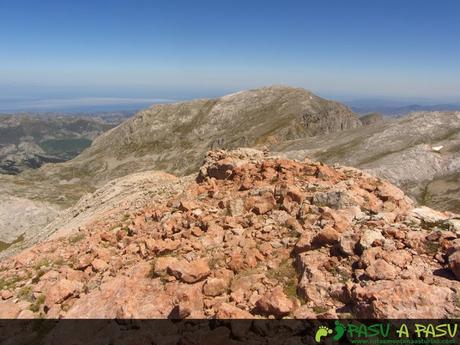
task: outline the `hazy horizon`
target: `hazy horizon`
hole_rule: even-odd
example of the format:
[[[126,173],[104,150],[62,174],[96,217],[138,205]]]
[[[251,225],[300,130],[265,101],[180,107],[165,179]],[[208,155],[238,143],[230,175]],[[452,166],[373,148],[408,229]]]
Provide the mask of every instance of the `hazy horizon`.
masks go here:
[[[393,0],[382,2],[358,1],[329,1],[325,2],[287,1],[280,2],[236,1],[229,3],[202,1],[191,2],[111,1],[109,6],[103,1],[19,1],[0,1],[0,110],[59,109],[80,99],[82,108],[99,104],[102,99],[115,106],[133,106],[147,104],[139,99],[184,100],[194,98],[209,98],[240,90],[275,84],[303,87],[323,97],[343,101],[366,99],[386,99],[392,102],[421,103],[460,103],[460,49],[457,43],[460,32],[456,19],[460,3],[455,1],[404,2]]]
[[[231,92],[241,90],[233,90],[222,94],[212,93],[208,95],[197,94],[196,96],[188,95],[185,97],[165,98],[127,97],[85,97],[77,95],[73,97],[39,98],[41,97],[29,98],[4,98],[0,97],[0,113],[38,112],[76,112],[121,111],[133,111],[149,107],[149,106],[160,103],[179,102],[197,98],[212,98],[219,97]],[[443,102],[432,99],[395,97],[366,97],[356,98],[337,95],[325,95],[317,93],[321,97],[328,99],[340,101],[350,106],[383,107],[401,107],[414,105],[427,106],[449,104],[458,106],[460,109],[460,102],[456,101],[450,101]]]

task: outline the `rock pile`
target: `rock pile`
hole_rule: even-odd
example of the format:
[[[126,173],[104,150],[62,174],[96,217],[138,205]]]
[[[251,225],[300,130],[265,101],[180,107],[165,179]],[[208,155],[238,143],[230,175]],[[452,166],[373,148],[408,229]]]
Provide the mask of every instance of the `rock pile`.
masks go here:
[[[67,237],[43,243],[0,263],[0,317],[93,318],[283,318],[330,318],[341,317],[380,318],[439,318],[459,316],[460,270],[460,226],[454,214],[437,212],[427,208],[416,208],[403,192],[389,183],[352,168],[326,165],[308,160],[302,162],[273,157],[259,151],[240,149],[231,152],[210,151],[196,179],[185,190],[165,201],[153,202],[144,209],[103,219]]]

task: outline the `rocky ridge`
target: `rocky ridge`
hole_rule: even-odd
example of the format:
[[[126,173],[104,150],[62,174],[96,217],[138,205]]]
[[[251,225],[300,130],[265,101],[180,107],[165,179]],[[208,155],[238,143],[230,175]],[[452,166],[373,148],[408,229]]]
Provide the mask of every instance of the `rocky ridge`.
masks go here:
[[[455,214],[434,211],[426,207],[415,208],[413,203],[400,189],[385,181],[353,168],[327,165],[310,160],[296,161],[250,149],[210,152],[195,178],[161,196],[161,192],[141,206],[106,213],[98,219],[74,232],[37,245],[0,263],[0,316],[4,318],[58,317],[113,318],[236,318],[283,317],[306,318],[327,317],[394,318],[435,318],[458,317],[460,284],[460,219]]]

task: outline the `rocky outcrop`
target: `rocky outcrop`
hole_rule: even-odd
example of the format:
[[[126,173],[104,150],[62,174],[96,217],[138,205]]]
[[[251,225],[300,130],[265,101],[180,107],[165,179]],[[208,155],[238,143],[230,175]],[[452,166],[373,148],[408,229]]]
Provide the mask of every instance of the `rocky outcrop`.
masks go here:
[[[15,317],[25,313],[38,317],[143,318],[174,318],[339,317],[378,318],[449,318],[459,314],[458,297],[460,290],[458,275],[460,244],[455,214],[414,207],[413,202],[399,189],[385,181],[353,168],[325,165],[311,160],[293,161],[259,151],[240,149],[232,152],[211,151],[194,180],[189,180],[175,193],[152,197],[140,207],[127,207],[123,216],[116,210],[63,237],[45,242],[0,263],[1,298],[0,309],[2,317]]]
[[[306,156],[311,157],[330,164],[337,163],[357,167],[389,180],[401,188],[420,203],[436,209],[460,212],[460,191],[458,187],[460,180],[460,112],[419,112],[397,119],[389,119],[383,122],[353,130],[323,136],[312,139],[308,138],[285,142],[275,146],[273,150],[285,152],[288,158],[301,159]]]

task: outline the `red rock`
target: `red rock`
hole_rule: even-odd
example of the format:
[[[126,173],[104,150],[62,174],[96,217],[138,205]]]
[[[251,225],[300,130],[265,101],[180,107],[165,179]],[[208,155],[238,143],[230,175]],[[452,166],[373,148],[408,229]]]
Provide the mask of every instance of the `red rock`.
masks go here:
[[[229,268],[234,272],[236,273],[246,268],[245,260],[244,256],[240,253],[239,252],[235,252],[230,255],[230,259],[228,263],[228,268]]]
[[[275,197],[279,203],[283,202],[285,198],[289,198],[289,200],[293,201],[299,204],[303,202],[305,195],[304,197],[304,192],[300,189],[292,185],[289,185],[285,183],[281,184],[275,185],[275,189],[274,193]]]
[[[19,319],[34,319],[35,317],[35,313],[30,310],[26,309],[27,310],[22,310],[17,317]]]
[[[311,250],[312,246],[313,236],[311,232],[306,232],[301,235],[294,248],[295,253],[300,253]]]
[[[272,210],[276,207],[276,202],[271,193],[268,193],[263,196],[255,198],[254,201],[253,212],[259,215],[265,214]]]
[[[252,180],[248,177],[244,177],[242,182],[239,188],[240,191],[243,191],[250,190],[253,186]]]
[[[124,231],[120,229],[116,231],[116,239],[117,241],[121,241],[127,234],[126,231]]]
[[[203,287],[203,291],[204,295],[213,297],[218,296],[222,294],[227,291],[228,287],[228,282],[223,279],[219,278],[208,278],[206,282]]]
[[[79,282],[66,279],[62,279],[54,283],[50,284],[47,288],[45,292],[45,306],[50,307],[55,304],[61,303],[71,296],[79,293],[83,286],[83,284]]]
[[[342,234],[339,241],[339,246],[341,253],[347,256],[351,256],[355,254],[355,251],[356,245],[358,241],[356,234],[349,232],[345,232],[347,233]]]
[[[335,230],[341,233],[350,229],[352,225],[353,216],[353,212],[347,209],[341,210],[335,210],[327,209],[322,215],[322,219],[330,220],[331,224],[330,225],[334,227]]]
[[[107,231],[100,234],[101,241],[105,241],[113,244],[117,242],[117,240],[116,235],[112,232]]]
[[[335,229],[330,226],[326,226],[315,236],[314,240],[314,244],[320,246],[326,245],[330,245],[336,243],[339,239],[339,234]]]
[[[221,268],[214,271],[214,277],[217,278],[222,279],[228,284],[230,283],[234,276],[234,275],[233,271],[230,270],[225,268]]]
[[[87,275],[83,272],[79,270],[75,270],[69,267],[63,267],[61,270],[62,273],[68,280],[83,281],[87,279]]]
[[[108,264],[103,260],[97,258],[93,260],[91,264],[95,272],[101,272],[105,271],[108,267]]]
[[[304,232],[303,228],[300,224],[295,218],[291,217],[287,219],[285,225],[290,229],[294,231],[298,234],[300,235],[301,234]]]
[[[377,230],[366,229],[363,233],[359,242],[359,247],[363,250],[367,249],[371,247],[375,241],[381,241],[385,240],[381,232]]]
[[[83,255],[78,257],[75,264],[74,268],[79,270],[83,270],[87,267],[91,265],[93,258],[93,256],[89,254],[85,254]]]
[[[191,230],[191,232],[194,236],[199,237],[203,235],[204,233],[200,228],[195,226]]]
[[[330,180],[338,177],[339,175],[335,170],[328,166],[324,165],[321,165],[317,167],[316,174],[317,177],[322,179],[325,180]]]
[[[186,212],[189,211],[199,208],[199,206],[195,201],[191,200],[182,200],[180,203],[179,209]]]
[[[255,289],[259,286],[260,286],[261,281],[264,277],[264,275],[262,274],[248,274],[246,275],[236,275],[232,281],[231,282],[230,291],[235,292],[242,291],[244,295],[245,293]]]
[[[289,186],[287,192],[287,196],[291,198],[294,202],[301,204],[303,202],[304,198],[304,192],[298,188],[294,186],[290,185],[292,186]]]
[[[162,240],[146,239],[145,242],[146,248],[153,253],[162,254],[174,251],[175,250],[181,245],[181,241],[179,240],[169,240],[171,239]]]
[[[251,319],[255,317],[250,313],[237,307],[227,303],[222,303],[219,307],[216,316],[219,319]]]
[[[273,250],[273,247],[267,242],[263,242],[259,247],[259,251],[264,255],[266,256],[271,254]]]
[[[178,259],[173,257],[167,256],[163,257],[156,258],[154,264],[153,273],[157,276],[161,276],[167,273],[167,268],[171,265],[177,264],[178,260]]]
[[[51,270],[42,275],[42,276],[40,279],[40,281],[55,281],[60,277],[60,273],[54,270]]]
[[[150,263],[139,263],[131,268],[123,275],[119,275],[109,278],[102,282],[99,288],[91,290],[88,294],[81,295],[65,314],[65,318],[80,318],[84,315],[87,318],[107,318],[111,319],[116,318],[166,318],[172,310],[172,296],[164,291],[164,285],[161,281],[151,278],[148,273],[151,269]]]
[[[431,223],[415,217],[407,198],[392,187],[355,169],[269,158],[263,155],[250,155],[239,149],[237,153],[213,152],[207,158],[199,183],[187,179],[169,190],[146,194],[133,204],[127,202],[106,213],[81,232],[86,236],[83,242],[48,241],[34,247],[17,258],[1,260],[0,268],[1,279],[16,281],[14,291],[0,293],[0,311],[5,302],[13,302],[8,308],[18,317],[32,316],[29,302],[10,297],[31,286],[34,299],[47,295],[47,301],[38,309],[47,318],[142,318],[267,317],[326,318],[337,317],[336,311],[349,310],[361,317],[454,317],[460,309],[454,294],[460,290],[460,282],[442,273],[447,266],[459,277],[460,241],[455,232],[434,229]],[[301,307],[298,299],[289,299],[281,289],[287,284],[306,300]],[[127,213],[133,221],[129,233],[121,229],[120,214]],[[245,339],[245,330],[237,330],[232,327],[232,338]],[[454,219],[452,214],[444,213],[440,225],[448,227],[447,221]],[[217,329],[216,337],[220,343],[230,333]],[[327,308],[327,312],[313,313],[314,306]],[[428,210],[423,216],[435,217],[435,213]]]
[[[175,318],[182,318],[186,317],[198,319],[204,317],[203,307],[204,307],[202,291],[203,287],[203,283],[189,284],[183,284],[173,283],[171,287],[174,287],[174,300],[176,301],[174,309],[171,312],[170,317]]]
[[[366,272],[369,277],[374,280],[385,280],[383,279],[391,280],[395,279],[399,271],[392,265],[388,263],[382,259],[378,259],[373,262],[367,267]]]
[[[392,251],[385,251],[382,253],[382,257],[389,263],[393,264],[400,268],[404,268],[411,264],[412,260],[412,256],[408,251],[404,250],[394,250]]]
[[[8,300],[6,301],[0,302],[0,319],[13,319],[17,317],[21,311],[21,310],[16,303],[15,304],[12,300]]]
[[[14,256],[14,259],[13,266],[17,268],[25,266],[29,264],[34,260],[36,260],[36,256],[35,253],[30,250],[26,250]]]
[[[294,306],[293,302],[284,294],[282,287],[278,286],[271,291],[262,296],[256,303],[256,307],[257,311],[263,315],[272,315],[278,318],[282,317],[287,315],[293,310]]]
[[[453,311],[449,309],[455,299],[455,293],[447,287],[442,287],[429,285],[419,280],[398,280],[394,281],[379,281],[369,286],[365,287],[355,286],[352,291],[352,305],[354,305],[356,314],[363,318],[378,318],[383,319],[387,318],[416,319],[438,319],[447,317]]]
[[[192,314],[192,310],[189,303],[188,299],[187,301],[181,301],[173,308],[171,312],[168,316],[169,319],[176,320],[180,320],[184,319],[188,317]]]
[[[449,266],[452,271],[457,279],[460,280],[460,251],[457,251],[455,252],[449,256]]]
[[[46,317],[50,319],[58,319],[62,317],[63,313],[62,309],[60,304],[55,304],[50,307],[49,308],[46,313]]]
[[[377,195],[378,195],[385,201],[389,200],[390,201],[398,201],[404,198],[404,194],[400,189],[393,185],[385,181],[382,181],[380,185],[378,186],[377,191]]]
[[[245,212],[245,205],[243,199],[239,198],[235,198],[237,199],[232,199],[227,202],[227,209],[230,215],[233,216],[240,216],[244,214]]]
[[[203,259],[199,259],[189,263],[185,260],[181,260],[176,262],[172,262],[172,263],[168,265],[168,273],[174,276],[178,279],[187,283],[193,283],[204,279],[210,274],[210,270],[207,261]]]
[[[9,298],[13,297],[13,293],[11,291],[7,290],[2,290],[0,293],[1,298],[4,300],[11,299]]]
[[[302,305],[294,311],[293,315],[295,319],[315,319],[317,318],[317,314],[311,308],[306,305]]]
[[[316,305],[324,305],[324,301],[328,298],[329,292],[330,280],[334,280],[337,281],[336,273],[330,274],[324,266],[330,259],[329,255],[325,252],[316,250],[303,253],[299,255],[297,268],[300,273],[301,271],[301,277],[297,287],[298,293]]]

